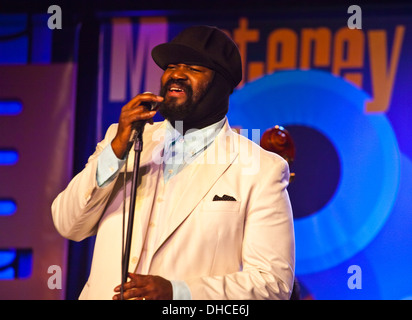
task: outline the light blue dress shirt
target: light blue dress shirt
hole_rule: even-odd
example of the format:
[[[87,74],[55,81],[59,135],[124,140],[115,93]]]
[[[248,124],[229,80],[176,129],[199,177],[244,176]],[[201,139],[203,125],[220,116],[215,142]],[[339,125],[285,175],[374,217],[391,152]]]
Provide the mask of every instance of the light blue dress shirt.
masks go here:
[[[183,135],[171,125],[169,121],[166,121],[166,127],[164,143],[163,164],[164,179],[165,183],[180,172],[207,148],[214,140],[224,125],[226,118],[202,129],[190,130]],[[99,187],[103,187],[115,179],[119,171],[125,163],[125,159],[118,159],[114,153],[110,144],[104,148],[99,156],[96,177]],[[172,280],[173,294],[173,300],[186,300],[191,299],[191,294],[187,285],[184,281],[176,280]]]
[[[183,136],[167,120],[163,159],[164,177],[165,183],[180,172],[208,147],[214,140],[216,136],[222,128],[225,121],[225,118],[220,121],[202,129],[190,130]]]

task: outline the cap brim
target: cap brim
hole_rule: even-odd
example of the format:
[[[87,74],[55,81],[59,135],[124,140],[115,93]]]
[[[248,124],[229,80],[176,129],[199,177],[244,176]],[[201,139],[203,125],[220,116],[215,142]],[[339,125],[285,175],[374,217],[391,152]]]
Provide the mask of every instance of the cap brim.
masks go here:
[[[190,47],[181,44],[171,43],[165,43],[154,47],[151,53],[153,59],[158,66],[164,70],[170,64],[177,64],[182,63],[190,65],[198,65],[206,67],[214,70],[214,65],[212,61],[206,56],[200,52]]]

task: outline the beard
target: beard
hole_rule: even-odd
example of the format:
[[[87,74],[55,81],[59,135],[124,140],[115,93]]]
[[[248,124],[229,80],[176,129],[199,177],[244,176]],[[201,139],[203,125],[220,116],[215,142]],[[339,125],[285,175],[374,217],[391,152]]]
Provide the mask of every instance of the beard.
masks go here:
[[[194,93],[192,87],[183,80],[169,79],[161,88],[159,95],[163,97],[164,101],[160,103],[158,111],[163,117],[171,122],[178,121],[182,121],[194,112],[195,112],[197,104],[198,104],[205,94],[207,90],[207,86],[199,88],[198,92]],[[166,98],[166,95],[169,89],[173,84],[179,84],[181,88],[185,91],[186,95],[186,100],[182,103],[177,103],[178,98],[172,97]]]

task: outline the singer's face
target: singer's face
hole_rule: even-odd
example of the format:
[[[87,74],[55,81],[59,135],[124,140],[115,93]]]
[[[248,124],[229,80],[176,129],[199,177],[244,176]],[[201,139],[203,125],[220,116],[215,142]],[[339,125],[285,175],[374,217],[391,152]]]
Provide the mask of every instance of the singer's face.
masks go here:
[[[213,78],[214,71],[208,68],[200,66],[181,64],[170,64],[166,69],[161,79],[161,88],[160,95],[165,98],[159,107],[159,111],[166,119],[183,120],[186,115],[194,110],[196,105],[204,95]]]

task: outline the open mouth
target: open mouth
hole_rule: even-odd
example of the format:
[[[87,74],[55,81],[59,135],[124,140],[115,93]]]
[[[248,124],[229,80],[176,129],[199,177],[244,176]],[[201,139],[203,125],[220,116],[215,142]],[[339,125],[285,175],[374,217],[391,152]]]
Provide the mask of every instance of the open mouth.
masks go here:
[[[171,87],[170,89],[169,87],[169,92],[184,92],[184,90],[180,88],[175,87]]]
[[[169,79],[161,88],[161,95],[166,99],[175,99],[179,100],[179,103],[183,103],[192,97],[193,93],[193,92],[192,88],[190,84],[178,79]]]
[[[168,95],[174,97],[181,97],[185,95],[186,95],[186,93],[184,89],[175,85],[171,85],[168,90]]]

